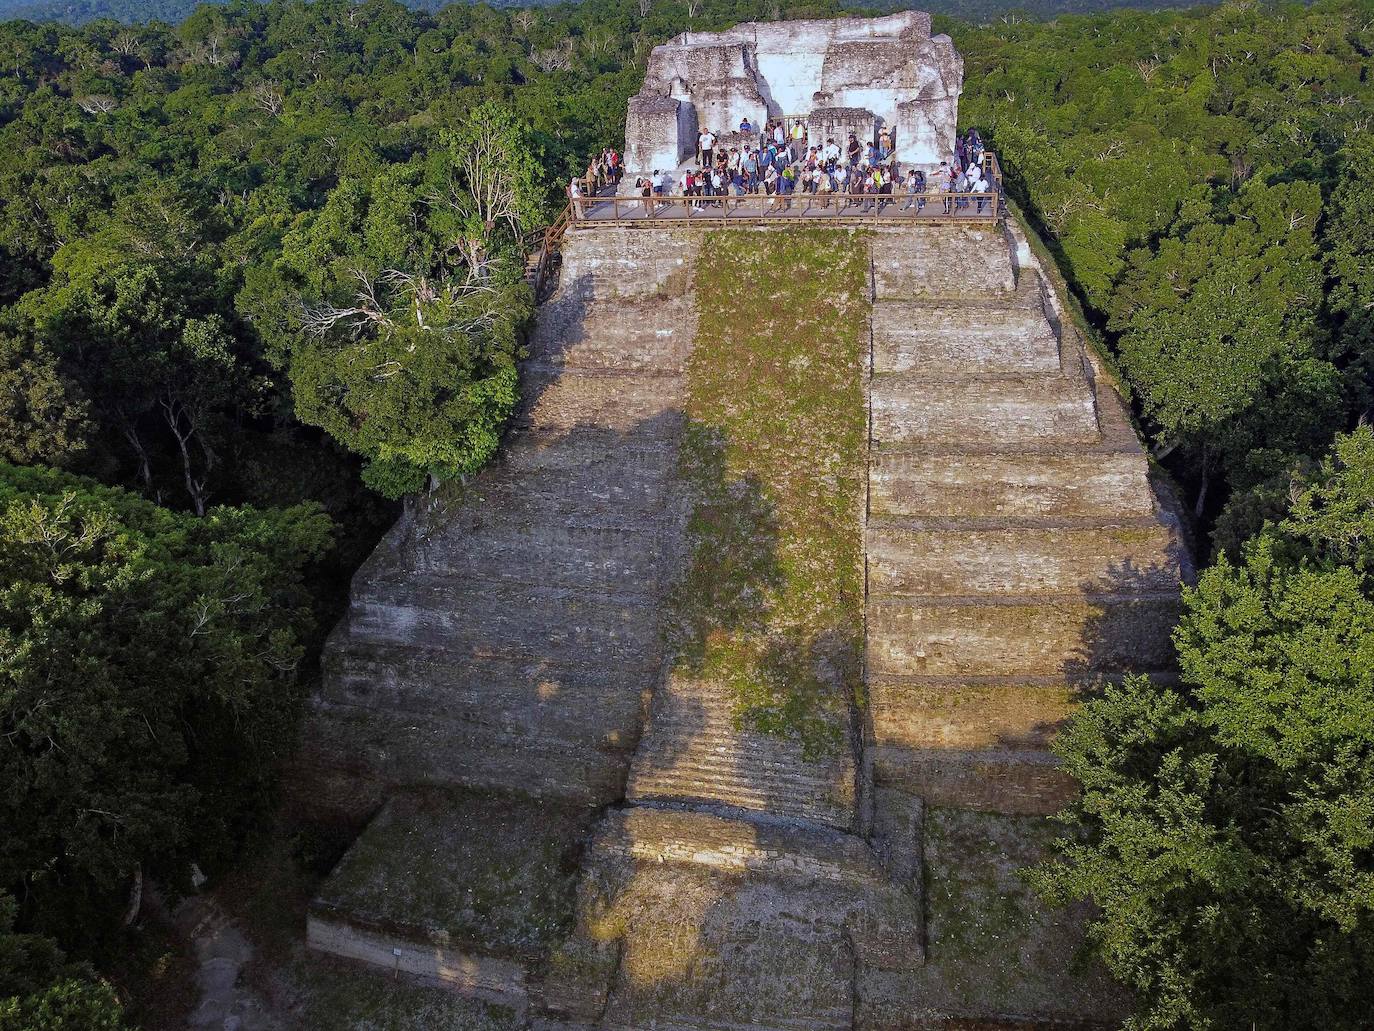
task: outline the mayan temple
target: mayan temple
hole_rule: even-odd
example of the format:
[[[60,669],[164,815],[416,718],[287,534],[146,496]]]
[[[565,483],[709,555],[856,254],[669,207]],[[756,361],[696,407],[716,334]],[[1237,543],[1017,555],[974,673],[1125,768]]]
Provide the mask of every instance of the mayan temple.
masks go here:
[[[1082,691],[1128,671],[1168,674],[1180,586],[1193,572],[1169,491],[1155,479],[1120,397],[1067,316],[1063,300],[1014,217],[965,225],[914,222],[815,228],[575,222],[564,238],[556,290],[541,306],[522,373],[523,405],[492,467],[414,502],[355,578],[349,611],[331,638],[307,736],[321,801],[370,819],[310,910],[310,946],[426,979],[511,1009],[531,1029],[884,1029],[1096,1026],[1120,1015],[1123,1000],[1101,973],[1074,965],[1081,914],[1045,909],[1017,876],[1055,832],[1047,820],[1072,790],[1047,747]],[[882,18],[744,25],[720,34],[690,33],[656,49],[626,118],[629,168],[680,164],[700,126],[799,114],[826,133],[891,126],[904,162],[937,163],[955,138],[963,62],[922,13]],[[735,282],[777,292],[742,239],[785,249],[794,232],[833,256],[835,330],[822,340],[787,339],[778,354],[741,362],[731,328],[759,312],[721,310]],[[802,653],[768,661],[835,689],[814,719],[825,747],[742,714],[742,688],[722,641]],[[786,374],[821,399],[802,413],[831,435],[774,435],[753,467],[735,461],[752,416],[716,412],[730,388]],[[814,587],[842,617],[820,627],[769,598],[813,546],[790,547],[789,497],[829,521],[835,570]],[[732,539],[771,557],[738,593],[722,598],[718,578],[740,572],[702,546],[730,520]]]

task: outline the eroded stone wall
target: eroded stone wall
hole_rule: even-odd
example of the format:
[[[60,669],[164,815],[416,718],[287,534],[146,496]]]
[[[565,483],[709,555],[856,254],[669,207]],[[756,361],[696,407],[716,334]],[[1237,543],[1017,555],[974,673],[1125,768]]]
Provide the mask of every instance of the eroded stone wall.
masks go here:
[[[883,17],[746,23],[721,33],[687,32],[652,50],[642,91],[630,101],[626,130],[627,168],[633,175],[676,165],[670,158],[695,153],[696,138],[681,138],[688,122],[721,135],[734,132],[745,117],[758,129],[769,119],[787,116],[806,118],[820,109],[858,111],[844,118],[845,125],[867,130],[860,137],[872,139],[876,127],[887,126],[893,133],[898,161],[932,167],[951,153],[957,129],[958,99],[962,90],[963,62],[947,35],[930,36],[930,15],[911,11]],[[667,98],[681,105],[670,109]]]

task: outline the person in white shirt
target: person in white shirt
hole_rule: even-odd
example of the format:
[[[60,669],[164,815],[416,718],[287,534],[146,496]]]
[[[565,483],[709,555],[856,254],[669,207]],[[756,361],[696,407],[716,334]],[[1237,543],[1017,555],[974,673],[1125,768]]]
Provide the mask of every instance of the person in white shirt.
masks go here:
[[[708,128],[701,133],[700,142],[702,158],[701,162],[704,169],[709,169],[713,167],[713,153],[715,141],[715,136]]]
[[[983,195],[989,191],[989,185],[982,175],[980,171],[975,174],[975,180],[969,187],[970,191],[980,195],[977,197],[977,213],[982,214],[986,201]]]
[[[568,193],[572,206],[574,218],[580,219],[583,215],[583,209],[582,205],[583,191],[582,181],[577,178],[572,178],[568,188]]]
[[[764,177],[765,193],[774,199],[770,201],[770,206],[776,203],[776,197],[778,177],[775,167],[770,164],[767,168]]]

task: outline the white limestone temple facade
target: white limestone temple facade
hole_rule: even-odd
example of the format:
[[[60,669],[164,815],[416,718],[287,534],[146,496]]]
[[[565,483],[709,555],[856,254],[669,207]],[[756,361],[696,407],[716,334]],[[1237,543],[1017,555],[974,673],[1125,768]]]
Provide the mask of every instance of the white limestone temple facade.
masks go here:
[[[686,32],[652,50],[642,90],[629,102],[626,130],[626,166],[631,175],[676,167],[696,153],[699,130],[709,128],[726,146],[744,119],[757,129],[770,119],[805,117],[813,143],[833,136],[842,146],[851,131],[865,142],[887,127],[899,162],[920,167],[936,166],[953,151],[964,64],[948,35],[932,35],[930,14],[908,10],[885,17],[746,23],[720,33]]]

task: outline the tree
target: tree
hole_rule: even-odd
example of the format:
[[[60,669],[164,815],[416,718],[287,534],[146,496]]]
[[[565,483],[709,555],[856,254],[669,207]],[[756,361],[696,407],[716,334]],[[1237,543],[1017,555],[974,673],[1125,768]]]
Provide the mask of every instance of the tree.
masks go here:
[[[1222,556],[1185,595],[1185,613],[1176,634],[1182,680],[1176,686],[1133,677],[1080,709],[1055,747],[1082,792],[1064,815],[1076,830],[1062,841],[1059,859],[1037,871],[1038,886],[1055,903],[1089,899],[1099,909],[1090,931],[1091,946],[1138,999],[1134,1028],[1366,1028],[1369,978],[1374,977],[1374,562],[1374,433],[1364,427],[1338,441],[1332,456],[1299,495],[1287,517],[1249,541],[1238,564]]]
[[[87,405],[73,385],[60,373],[56,359],[44,349],[17,337],[0,334],[0,460],[18,463],[44,462],[54,465],[66,465],[84,450],[89,429]]]
[[[1374,248],[1367,228],[1374,219],[1374,138],[1367,134],[1354,139],[1343,154],[1342,172],[1329,203],[1330,214],[1324,228],[1324,252],[1331,283],[1325,299],[1333,316],[1338,355],[1352,362],[1357,371],[1358,402],[1367,408],[1374,400],[1371,379],[1374,374]]]
[[[234,852],[238,840],[269,803],[274,770],[291,745],[300,692],[296,670],[313,623],[302,573],[328,546],[330,523],[313,505],[284,510],[212,509],[202,519],[169,512],[132,495],[57,472],[0,465],[0,739],[0,779],[8,788],[0,803],[0,884],[17,890],[25,926],[62,937],[79,928],[89,941],[108,918],[107,902],[142,868],[179,882],[190,854],[209,864]]]
[[[542,192],[539,187],[539,163],[531,151],[526,132],[505,106],[490,101],[475,108],[457,129],[441,132],[441,140],[446,149],[431,169],[431,179],[440,181],[445,189],[429,197],[437,212],[450,211],[462,218],[463,238],[488,247],[519,238],[537,224],[542,212]],[[478,267],[478,262],[469,258],[469,266]]]
[[[52,939],[43,935],[18,933],[14,929],[18,909],[12,897],[0,891],[0,1031],[125,1031],[121,1007],[108,983],[91,978],[90,972],[75,964],[68,964],[63,953]]]
[[[125,1031],[129,1026],[124,1021],[121,1006],[111,986],[103,980],[68,978],[34,995],[0,1000],[0,1031]]]
[[[217,445],[225,412],[252,413],[248,373],[236,358],[234,341],[219,316],[192,317],[179,293],[154,266],[140,263],[101,271],[28,296],[23,304],[42,350],[61,354],[66,375],[78,382],[106,430],[126,442],[135,459],[138,479],[146,488],[152,485],[154,470],[152,435],[160,434],[173,449],[186,493],[196,513],[203,516],[211,493],[211,477],[218,463]],[[28,408],[26,425],[31,433],[43,430],[43,410]]]
[[[1213,472],[1220,465],[1234,485],[1249,486],[1274,472],[1272,460],[1255,468],[1254,455],[1282,444],[1291,456],[1328,439],[1341,415],[1344,400],[1339,372],[1320,354],[1316,319],[1321,287],[1321,268],[1317,258],[1316,226],[1321,212],[1320,191],[1308,183],[1270,185],[1252,180],[1233,198],[1225,221],[1218,221],[1199,204],[1186,205],[1177,231],[1154,249],[1134,251],[1116,299],[1112,325],[1122,331],[1118,343],[1123,366],[1164,455],[1180,447],[1197,458],[1198,492],[1194,511],[1201,516]]]
[[[512,231],[520,224],[523,188],[498,186],[505,173],[487,166],[473,184],[457,157],[443,157],[423,168],[403,165],[365,181],[347,180],[333,191],[320,214],[286,236],[278,266],[287,318],[275,337],[278,353],[287,354],[297,414],[370,460],[363,477],[373,487],[392,497],[418,489],[427,475],[445,477],[475,470],[490,457],[516,398],[515,359],[519,332],[532,307],[515,255]],[[485,191],[481,200],[468,191],[470,183]]]

